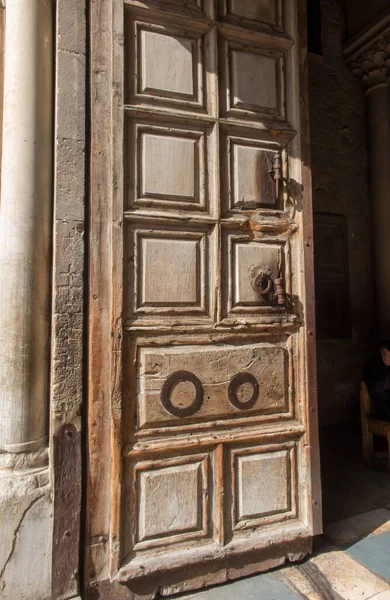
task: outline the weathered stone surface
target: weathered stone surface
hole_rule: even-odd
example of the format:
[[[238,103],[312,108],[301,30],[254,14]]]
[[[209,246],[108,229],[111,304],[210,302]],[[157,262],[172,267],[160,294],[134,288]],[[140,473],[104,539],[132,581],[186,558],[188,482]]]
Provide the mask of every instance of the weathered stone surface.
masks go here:
[[[57,137],[68,138],[75,140],[85,140],[86,136],[85,131],[85,97],[86,75],[86,60],[84,55],[71,53],[67,51],[59,50],[57,57],[58,64],[57,95]]]
[[[84,234],[86,177],[85,148],[86,75],[85,68],[86,36],[85,3],[78,0],[58,0],[58,72],[56,150],[57,154],[54,218],[53,330],[52,397],[53,407],[53,431],[65,423],[74,423],[79,429],[81,420],[83,354],[85,238]]]
[[[378,15],[383,11],[388,8],[389,5],[388,0],[370,0],[370,2],[358,2],[355,0],[347,0],[348,19],[347,22],[349,35],[352,36],[356,34],[364,28]]]
[[[85,53],[86,43],[85,12],[86,12],[85,3],[78,0],[60,0],[57,2],[58,10],[58,49],[65,50],[81,54]]]
[[[80,426],[80,408],[82,400],[82,368],[83,353],[82,342],[84,317],[83,312],[83,296],[84,292],[83,283],[84,223],[72,221],[68,222],[57,221],[55,225],[55,246],[56,267],[54,298],[53,333],[55,342],[53,350],[52,383],[54,430],[63,423],[72,422]]]
[[[49,480],[49,470],[45,468],[32,471],[3,471],[0,475],[0,519],[1,525],[0,548],[0,597],[4,600],[45,600],[51,598],[51,551],[52,511]]]
[[[57,171],[55,215],[56,220],[67,221],[84,221],[85,215],[84,199],[85,195],[85,142],[71,139],[63,139],[59,138],[57,141],[57,162],[59,166]]]

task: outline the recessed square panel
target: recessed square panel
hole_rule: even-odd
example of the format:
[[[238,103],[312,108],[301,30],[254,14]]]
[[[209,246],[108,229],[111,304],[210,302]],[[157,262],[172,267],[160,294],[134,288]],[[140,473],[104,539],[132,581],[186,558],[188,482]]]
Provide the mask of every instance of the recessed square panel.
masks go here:
[[[246,242],[240,243],[238,240],[233,246],[233,271],[232,275],[233,289],[233,308],[238,307],[246,307],[262,305],[266,304],[266,300],[253,287],[252,280],[257,268],[269,269],[272,279],[278,278],[282,267],[282,257],[280,245],[266,244],[262,244],[258,242]]]
[[[152,197],[193,202],[199,202],[199,150],[198,143],[199,137],[180,137],[179,134],[173,135],[167,135],[162,133],[142,132],[140,140],[141,147],[140,166],[140,198]]]
[[[174,231],[170,229],[160,228],[149,229],[145,227],[133,228],[129,241],[129,254],[127,278],[129,282],[127,300],[129,304],[130,314],[145,315],[190,314],[207,316],[209,301],[208,297],[210,269],[206,269],[206,264],[209,264],[209,242],[207,230]]]
[[[200,530],[202,525],[201,513],[198,509],[198,499],[201,494],[202,479],[200,462],[195,464],[175,466],[148,471],[141,471],[138,476],[139,498],[139,541],[158,536]]]
[[[291,473],[290,450],[283,449],[266,452],[236,455],[234,464],[236,485],[235,493],[236,523],[245,520],[251,520],[284,513],[291,511]]]
[[[238,142],[231,142],[231,173],[230,192],[232,203],[230,209],[241,208],[255,208],[259,206],[274,206],[277,200],[276,195],[276,186],[271,174],[276,153],[267,151],[264,147],[254,145],[244,141]]]
[[[209,491],[209,454],[198,454],[188,456],[150,461],[140,461],[131,466],[131,475],[128,481],[129,490],[132,499],[127,506],[127,510],[136,517],[135,523],[127,514],[128,522],[133,531],[133,545],[137,549],[159,546],[183,540],[207,536],[209,529],[208,515]]]
[[[269,24],[276,24],[277,20],[277,8],[278,0],[227,0],[227,12],[232,15],[247,19]]]
[[[166,33],[139,28],[140,40],[140,63],[139,93],[153,93],[168,97],[184,97],[195,100],[198,91],[197,68],[197,39],[170,35]]]
[[[271,140],[265,140],[259,135],[260,140],[255,138],[255,132],[241,127],[221,127],[221,184],[222,190],[221,199],[223,216],[230,216],[244,209],[270,208],[280,210],[282,205],[284,180],[287,176],[286,167],[287,162],[286,153],[283,148],[285,141],[280,139],[278,144]],[[252,137],[247,137],[249,133]]]
[[[186,0],[184,3],[183,0],[148,0],[148,9],[156,8],[160,10],[171,10],[176,15],[181,15],[196,18],[201,18],[204,16],[202,13],[211,1],[209,0]],[[124,7],[132,8],[127,2]]]
[[[191,240],[170,238],[166,239],[155,237],[140,237],[140,257],[141,279],[139,307],[152,306],[195,306],[200,304],[200,290],[199,271],[201,250],[200,245],[200,239]]]
[[[282,53],[276,52],[268,52],[258,47],[242,46],[230,40],[225,40],[221,48],[221,60],[224,68],[221,72],[222,87],[225,87],[225,94],[221,94],[221,115],[240,117],[247,119],[259,117],[281,120],[285,120],[284,95],[284,80],[282,70],[282,64],[283,60]]]
[[[232,49],[230,53],[231,85],[231,103],[232,107],[242,108],[250,110],[267,110],[276,111],[278,107],[277,72],[277,61],[273,58],[271,58],[257,54]]]
[[[174,24],[167,19],[155,22],[148,22],[132,19],[130,11],[125,12],[125,104],[154,106],[157,110],[164,107],[199,113],[209,112],[215,85],[208,73],[215,72],[215,31],[211,32],[207,22],[196,21],[193,26]]]
[[[284,253],[284,244],[280,242],[275,243],[260,241],[253,241],[250,237],[225,231],[223,238],[223,283],[222,287],[224,291],[223,300],[224,317],[234,314],[258,315],[272,311],[285,310],[283,306],[278,306],[275,300],[273,284],[274,280],[286,276],[286,269]],[[265,278],[261,288],[266,290],[268,281],[270,288],[269,293],[262,294],[255,282],[261,271]]]
[[[209,136],[207,129],[191,129],[181,126],[157,125],[145,123],[138,123],[129,118],[125,160],[127,187],[127,209],[137,208],[145,210],[166,210],[207,211],[209,207],[209,180],[206,166],[212,135]]]

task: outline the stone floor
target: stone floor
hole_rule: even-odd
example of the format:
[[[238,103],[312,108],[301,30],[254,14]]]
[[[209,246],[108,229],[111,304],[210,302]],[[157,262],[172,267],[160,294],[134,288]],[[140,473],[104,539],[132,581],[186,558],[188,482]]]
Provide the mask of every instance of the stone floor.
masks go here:
[[[315,540],[313,555],[304,562],[202,591],[183,595],[178,598],[189,600],[288,600],[292,599],[321,600],[390,600],[390,475],[387,471],[387,458],[386,448],[378,443],[378,460],[376,469],[366,469],[362,463],[360,434],[359,428],[339,428],[321,431],[321,450],[323,494],[324,535]]]

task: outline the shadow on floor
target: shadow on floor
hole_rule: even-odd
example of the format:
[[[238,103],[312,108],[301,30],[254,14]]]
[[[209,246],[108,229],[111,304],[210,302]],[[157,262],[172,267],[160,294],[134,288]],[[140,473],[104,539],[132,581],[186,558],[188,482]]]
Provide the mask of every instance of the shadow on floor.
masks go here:
[[[321,471],[323,502],[323,520],[325,524],[343,519],[355,515],[381,508],[390,509],[390,474],[387,470],[387,461],[386,456],[387,444],[381,446],[382,440],[377,441],[378,450],[385,456],[384,460],[378,460],[377,468],[373,469],[366,468],[363,462],[360,425],[356,426],[342,426],[323,428],[320,433]]]

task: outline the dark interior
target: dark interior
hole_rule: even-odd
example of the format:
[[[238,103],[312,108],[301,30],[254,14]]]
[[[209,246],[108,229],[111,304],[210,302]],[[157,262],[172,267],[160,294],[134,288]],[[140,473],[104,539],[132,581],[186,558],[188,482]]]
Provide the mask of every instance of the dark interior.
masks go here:
[[[371,200],[368,185],[364,88],[347,66],[343,52],[344,43],[365,26],[388,5],[388,1],[366,2],[335,0],[308,0],[308,34],[310,90],[310,112],[315,248],[318,392],[324,523],[330,522],[377,508],[390,508],[390,479],[387,469],[387,440],[376,439],[376,448],[379,452],[376,467],[368,470],[363,463],[360,418],[359,390],[363,367],[372,354],[381,336],[376,324],[373,272],[373,258],[371,218]]]

